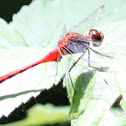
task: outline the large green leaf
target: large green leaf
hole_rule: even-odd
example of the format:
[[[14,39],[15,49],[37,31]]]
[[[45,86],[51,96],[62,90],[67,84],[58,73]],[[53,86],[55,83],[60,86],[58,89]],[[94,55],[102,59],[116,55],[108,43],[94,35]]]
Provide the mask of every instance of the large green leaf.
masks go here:
[[[91,65],[96,68],[89,68],[83,59],[73,68],[70,74],[72,79],[73,84],[75,89],[73,91],[73,87],[72,84],[70,86],[71,81],[69,77],[66,77],[68,81],[64,81],[67,86],[69,97],[71,103],[71,107],[70,116],[72,121],[72,125],[78,126],[85,125],[91,126],[106,125],[106,120],[108,125],[111,126],[116,125],[121,126],[126,124],[125,115],[126,106],[125,101],[125,97],[126,87],[124,81],[125,83],[126,67],[125,68],[126,60],[126,45],[125,43],[126,39],[125,35],[126,29],[126,20],[115,20],[115,22],[111,23],[111,19],[109,24],[104,23],[104,20],[108,19],[107,15],[106,17],[104,17],[102,21],[96,28],[99,28],[104,34],[105,38],[100,48],[95,50],[104,53],[110,56],[113,56],[113,58],[109,58],[101,56],[99,56],[96,54],[91,52]],[[121,94],[123,96],[122,107],[124,111],[120,110],[113,111],[112,105],[113,105],[116,100]],[[102,27],[101,25],[103,21],[104,25]],[[101,69],[95,69],[97,68],[103,68]]]
[[[13,16],[13,20],[9,25],[1,19],[0,22],[0,69],[1,71],[0,76],[35,61],[45,56],[48,52],[56,47],[63,27],[65,23],[68,29],[75,24],[86,17],[91,13],[97,8],[104,4],[106,9],[102,20],[95,28],[101,29],[105,36],[105,40],[100,49],[104,52],[117,58],[110,59],[103,57],[97,56],[91,52],[91,60],[97,63],[90,62],[94,65],[110,68],[104,72],[103,72],[90,68],[87,69],[87,63],[85,64],[83,60],[74,67],[71,72],[72,81],[74,85],[76,93],[73,96],[73,86],[71,89],[71,82],[68,77],[64,82],[68,89],[68,94],[70,99],[71,105],[71,109],[70,116],[72,120],[72,125],[99,125],[103,123],[105,118],[110,111],[111,106],[119,95],[120,93],[125,97],[125,86],[123,82],[125,70],[125,48],[126,46],[125,41],[126,25],[125,14],[126,10],[124,1],[120,1],[116,2],[112,0],[110,1],[106,1],[101,3],[97,0],[93,1],[89,0],[90,1],[78,0],[79,1],[67,0],[54,1],[46,0],[34,0],[29,6],[25,6],[21,9],[19,13]],[[52,87],[54,83],[58,83],[60,79],[66,72],[66,70],[71,59],[70,57],[64,56],[58,66],[58,76],[51,76],[55,74],[55,62],[42,64],[28,70],[0,84],[0,116],[4,115],[6,116],[23,102],[26,102],[31,96],[35,96],[39,94],[43,90]],[[124,109],[125,111],[125,102],[123,102]]]
[[[4,124],[4,126],[24,126],[39,125],[57,125],[55,124],[67,125],[69,123],[69,119],[68,115],[69,111],[69,106],[56,106],[49,104],[44,105],[36,104],[36,105],[29,109],[27,114],[27,118],[26,118],[23,120],[8,124]]]
[[[0,58],[0,68],[1,72],[0,75],[3,75],[13,70],[17,69],[37,60],[43,57],[51,50],[57,46],[57,41],[59,40],[63,25],[71,21],[71,18],[76,19],[75,15],[72,15],[70,11],[70,4],[73,9],[73,13],[77,14],[77,8],[74,9],[75,4],[79,9],[79,7],[83,8],[82,3],[84,2],[80,0],[80,3],[71,1],[59,1],[61,2],[46,0],[35,0],[29,6],[25,6],[21,9],[19,13],[15,14],[13,17],[13,21],[8,25],[4,20],[0,19],[0,49],[1,47],[0,53],[1,57]],[[51,76],[56,74],[55,62],[42,64],[24,72],[4,82],[0,86],[0,111],[0,116],[4,115],[6,116],[22,103],[27,101],[31,96],[35,96],[39,94],[42,90],[50,88],[53,84],[58,82],[65,72],[65,67],[63,59],[59,64],[58,72],[59,76]],[[77,16],[81,17],[81,15],[89,15],[85,13],[81,13]],[[95,8],[97,7],[94,7],[91,9]],[[91,12],[91,10],[88,11]]]
[[[4,75],[5,74],[21,67],[23,67],[44,57],[47,53],[53,49],[52,45],[53,46],[56,47],[60,32],[61,31],[60,22],[58,18],[57,19],[51,26],[47,24],[47,20],[52,21],[48,19],[46,19],[46,17],[50,18],[50,14],[49,16],[50,11],[47,9],[53,8],[57,6],[55,2],[47,1],[41,1],[37,0],[39,1],[33,1],[33,3],[29,6],[27,6],[23,7],[19,13],[14,15],[13,20],[10,24],[7,24],[4,20],[0,19],[0,30],[1,28],[0,35],[0,49],[1,47],[0,54],[0,68],[1,72],[0,75]],[[8,116],[10,112],[11,112],[23,102],[26,102],[29,98],[33,96],[37,96],[42,90],[47,89],[48,89],[58,82],[65,72],[64,69],[63,61],[62,59],[62,63],[59,63],[58,74],[57,76],[53,76],[56,74],[56,63],[54,62],[50,63],[46,63],[39,65],[3,82],[0,86],[0,116],[4,115]],[[58,14],[54,13],[56,12],[54,11],[59,12],[55,10],[53,11],[54,15],[55,18]],[[50,6],[51,7],[46,7],[46,6]],[[30,29],[34,29],[33,31]],[[37,30],[38,32],[34,31]],[[44,17],[42,16],[45,15]],[[53,31],[56,30],[55,32]]]

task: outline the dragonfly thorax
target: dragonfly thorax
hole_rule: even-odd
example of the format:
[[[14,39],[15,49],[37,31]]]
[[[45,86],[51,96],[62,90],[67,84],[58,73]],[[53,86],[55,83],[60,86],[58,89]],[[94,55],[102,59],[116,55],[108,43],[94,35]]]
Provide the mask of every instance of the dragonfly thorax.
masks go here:
[[[70,32],[71,33],[67,33],[64,38],[60,41],[60,44],[59,48],[60,46],[60,52],[63,54],[61,55],[74,54],[84,52],[87,50],[89,45],[91,41],[92,40],[88,37],[78,33]]]

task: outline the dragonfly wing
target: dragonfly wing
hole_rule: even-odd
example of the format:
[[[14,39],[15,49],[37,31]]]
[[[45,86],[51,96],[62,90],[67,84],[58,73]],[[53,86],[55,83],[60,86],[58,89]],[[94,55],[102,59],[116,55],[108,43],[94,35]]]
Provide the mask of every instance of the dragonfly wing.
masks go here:
[[[59,41],[64,37],[67,32],[66,26],[65,23],[62,29],[61,34],[59,38]]]
[[[93,27],[101,18],[103,14],[104,10],[104,5],[101,6],[101,7],[97,9],[85,19],[80,22],[74,26],[68,31],[71,32],[75,32],[85,34],[88,32],[89,32],[90,29],[93,28]]]

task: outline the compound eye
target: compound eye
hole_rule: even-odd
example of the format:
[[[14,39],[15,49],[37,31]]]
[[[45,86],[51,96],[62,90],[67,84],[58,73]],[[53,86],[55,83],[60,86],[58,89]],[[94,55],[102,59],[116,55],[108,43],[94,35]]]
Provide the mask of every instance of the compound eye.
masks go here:
[[[89,35],[92,40],[92,42],[93,46],[97,46],[96,47],[101,45],[102,41],[103,41],[104,37],[103,33],[102,33],[99,31],[95,29],[91,29],[89,33]]]
[[[104,34],[100,32],[101,41],[103,41],[104,37]]]

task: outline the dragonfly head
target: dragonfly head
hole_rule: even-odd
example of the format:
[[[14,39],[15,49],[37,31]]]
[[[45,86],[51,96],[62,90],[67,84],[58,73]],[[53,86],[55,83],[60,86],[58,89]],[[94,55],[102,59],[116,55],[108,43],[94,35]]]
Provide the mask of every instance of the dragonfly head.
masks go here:
[[[92,41],[93,46],[97,47],[100,46],[104,38],[104,36],[102,32],[95,29],[91,29],[89,33],[89,35]]]

